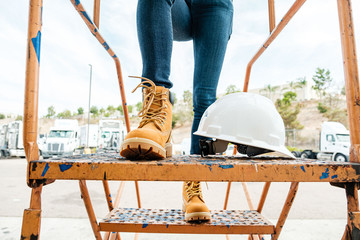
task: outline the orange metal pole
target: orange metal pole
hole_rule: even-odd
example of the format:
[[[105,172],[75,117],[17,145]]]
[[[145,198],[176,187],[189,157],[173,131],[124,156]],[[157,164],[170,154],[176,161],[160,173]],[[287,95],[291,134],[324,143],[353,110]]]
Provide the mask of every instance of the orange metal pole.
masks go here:
[[[103,185],[106,198],[109,210],[110,211],[112,211],[114,209],[112,201],[112,199],[109,187],[108,181],[104,180],[102,181],[103,183]]]
[[[242,186],[247,200],[248,205],[250,210],[254,210],[255,209],[251,199],[251,197],[247,187],[247,184],[244,182],[242,182]]]
[[[38,111],[38,98],[39,76],[40,57],[41,37],[42,13],[43,0],[30,0],[29,11],[28,34],[27,45],[26,68],[25,91],[24,107],[23,130],[23,142],[29,168],[29,162],[35,160],[39,159],[39,150],[37,144]],[[42,185],[32,189],[31,193],[30,208],[24,210],[23,221],[22,226],[21,239],[27,240],[35,237],[39,239],[41,222],[41,199]],[[27,174],[27,182],[30,187],[31,184]]]
[[[86,207],[86,208],[90,222],[92,228],[96,239],[98,240],[102,240],[102,239],[95,215],[91,202],[89,193],[86,185],[86,181],[84,180],[80,180],[79,183],[82,198]]]
[[[359,78],[358,65],[357,61],[356,48],[354,36],[354,28],[353,24],[352,15],[351,0],[338,0],[338,8],[340,28],[342,48],[343,60],[344,65],[345,85],[349,123],[351,143],[352,145],[350,151],[350,162],[360,162],[360,101]]]
[[[42,9],[42,0],[31,0],[30,3],[27,46],[26,67],[25,98],[24,105],[23,132],[23,141],[25,152],[28,162],[39,159],[39,150],[37,144],[38,115],[38,100],[39,78],[40,54],[41,41]]]
[[[299,186],[299,182],[295,182],[291,183],[290,189],[285,203],[279,218],[275,229],[275,233],[272,239],[275,240],[277,240],[278,239],[282,229],[284,225],[295,198]]]
[[[274,0],[268,0],[268,4],[269,18],[269,26],[270,34],[274,29],[276,24],[275,17],[275,9]]]
[[[93,20],[97,28],[99,29],[99,23],[100,17],[99,19],[100,13],[100,0],[94,0],[93,18]]]
[[[266,199],[271,183],[272,182],[266,182],[264,186],[263,190],[258,206],[257,210],[260,214],[261,213]]]
[[[233,182],[228,182],[226,194],[224,206],[224,210],[228,209],[227,208],[227,207],[229,196],[230,191],[231,187],[231,183]]]
[[[245,80],[243,90],[245,92],[247,92],[249,83],[251,68],[254,63],[261,55],[279,34],[284,28],[292,18],[305,2],[307,0],[296,0],[295,2],[280,22],[273,31],[269,37],[263,45],[258,51],[255,55],[250,61],[247,66]]]
[[[75,0],[71,0],[72,3],[77,11],[80,15],[91,32],[94,36],[100,43],[105,49],[115,62],[118,78],[123,109],[124,111],[124,115],[127,131],[128,133],[130,130],[130,124],[129,117],[126,100],[123,82],[121,67],[120,62],[118,58],[109,45],[104,39],[99,32],[97,28],[93,22],[92,21],[80,2],[81,1]]]

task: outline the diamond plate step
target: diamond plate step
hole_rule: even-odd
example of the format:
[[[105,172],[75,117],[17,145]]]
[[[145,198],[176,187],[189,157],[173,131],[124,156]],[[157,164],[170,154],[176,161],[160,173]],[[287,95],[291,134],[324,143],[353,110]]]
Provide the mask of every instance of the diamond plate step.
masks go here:
[[[211,234],[274,234],[275,226],[256,211],[222,210],[211,211],[212,218],[211,222],[197,223],[188,223],[184,221],[184,211],[177,209],[150,209],[128,208],[122,208],[120,209],[115,209],[108,214],[105,219],[99,222],[100,230],[102,231],[117,232],[132,232],[163,233],[186,233],[193,234],[197,233],[202,234],[206,234],[211,232]]]

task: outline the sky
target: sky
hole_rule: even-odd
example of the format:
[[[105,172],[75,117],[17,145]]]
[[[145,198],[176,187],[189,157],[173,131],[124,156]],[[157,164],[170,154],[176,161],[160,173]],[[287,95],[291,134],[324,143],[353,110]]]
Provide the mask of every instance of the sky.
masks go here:
[[[115,67],[113,60],[89,31],[69,0],[44,1],[40,64],[39,117],[46,115],[48,106],[54,106],[57,113],[68,109],[74,112],[80,107],[88,108],[90,70],[89,63],[93,66],[91,105],[105,108],[109,105],[118,106],[121,102]],[[274,86],[288,83],[304,76],[310,81],[317,67],[329,69],[335,82],[334,87],[341,88],[344,84],[344,80],[336,0],[308,0],[294,17],[285,29],[253,66],[249,88],[262,88],[269,84]],[[13,1],[0,1],[0,21],[1,25],[0,38],[0,113],[22,114],[24,97],[26,41],[27,37],[29,0],[15,0]],[[233,84],[242,90],[247,63],[269,36],[267,0],[234,0],[234,14],[233,31],[228,47],[218,88],[218,93],[224,93],[227,86]],[[130,75],[140,76],[142,69],[141,57],[137,39],[136,24],[136,9],[137,1],[121,0],[101,0],[100,32],[120,59],[123,73],[127,102],[131,105],[141,101],[141,92],[131,93],[132,89],[139,83],[138,79],[129,78]],[[175,84],[172,90],[179,99],[185,90],[192,90],[193,60],[192,42],[174,42],[170,80]],[[360,1],[352,0],[355,30],[356,44],[360,49]],[[293,0],[275,0],[276,22],[278,23],[293,3]],[[93,0],[81,1],[91,17]]]

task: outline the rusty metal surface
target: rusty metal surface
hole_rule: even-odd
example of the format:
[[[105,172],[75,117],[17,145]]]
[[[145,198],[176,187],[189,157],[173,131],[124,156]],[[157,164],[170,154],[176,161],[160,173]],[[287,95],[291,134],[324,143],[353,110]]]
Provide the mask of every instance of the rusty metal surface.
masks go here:
[[[274,225],[263,217],[257,211],[221,210],[211,211],[212,218],[211,222],[197,223],[187,223],[184,219],[184,211],[177,209],[149,209],[126,208],[122,209],[116,209],[110,213],[104,219],[99,222],[100,230],[103,231],[128,232],[143,232],[180,233],[209,233],[210,229],[212,234],[247,234],[251,233],[272,234],[274,233]]]
[[[156,161],[130,161],[125,159],[114,153],[107,153],[103,154],[81,155],[66,158],[62,158],[32,161],[29,168],[31,179],[66,179],[109,180],[129,180],[152,181],[185,181],[189,180],[198,181],[228,181],[251,182],[360,182],[360,164],[356,163],[341,163],[329,161],[320,161],[300,159],[293,160],[284,158],[262,157],[252,158],[227,156],[215,156],[203,158],[199,156],[178,156]]]

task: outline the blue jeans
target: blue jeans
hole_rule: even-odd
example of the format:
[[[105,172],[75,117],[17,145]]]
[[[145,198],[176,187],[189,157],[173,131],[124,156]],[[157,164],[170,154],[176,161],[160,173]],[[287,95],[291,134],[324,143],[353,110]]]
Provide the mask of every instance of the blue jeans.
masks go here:
[[[195,63],[193,81],[193,101],[194,119],[192,129],[192,133],[196,131],[202,116],[205,111],[216,99],[216,93],[218,82],[222,67],[226,49],[232,30],[233,8],[232,0],[138,0],[137,17],[138,36],[143,63],[143,69],[142,76],[153,80],[156,85],[168,88],[172,88],[172,82],[169,80],[173,40],[178,41],[184,41],[193,40],[194,58]],[[191,154],[200,154],[199,141],[201,137],[192,134],[191,141]]]

